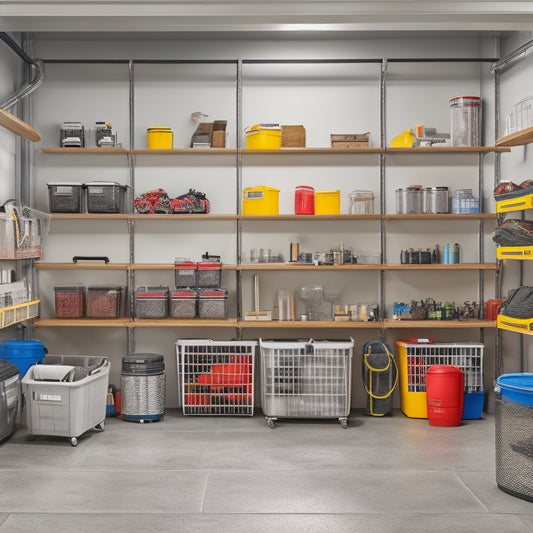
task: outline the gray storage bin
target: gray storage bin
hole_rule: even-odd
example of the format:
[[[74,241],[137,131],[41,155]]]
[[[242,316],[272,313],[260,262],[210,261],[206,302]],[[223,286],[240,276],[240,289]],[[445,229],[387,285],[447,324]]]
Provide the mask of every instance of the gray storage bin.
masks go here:
[[[67,182],[64,183],[54,182],[52,183],[48,183],[50,212],[63,213],[81,213],[83,210],[83,183]]]
[[[181,290],[172,291],[170,301],[170,318],[186,319],[195,318],[197,314],[197,291],[192,289],[179,289]]]
[[[135,317],[142,319],[164,318],[168,317],[168,307],[169,291],[168,287],[156,286],[157,287],[142,286],[144,287],[137,287],[135,301]]]
[[[127,187],[118,183],[114,182],[95,181],[86,184],[87,210],[90,213],[121,213],[124,209],[125,195]]]
[[[222,266],[220,262],[198,262],[197,283],[198,287],[220,287],[221,281],[221,270]]]
[[[110,362],[107,357],[72,355],[46,355],[43,360],[43,364],[37,364],[30,367],[22,380],[22,388],[26,403],[28,436],[43,435],[68,437],[73,447],[77,445],[77,438],[90,429],[103,430],[106,414],[107,393]]]
[[[200,291],[198,303],[198,314],[199,318],[216,319],[227,319],[228,315],[227,308],[227,289],[206,289],[201,291]]]
[[[14,433],[16,424],[16,420],[20,402],[20,379],[18,366],[6,360],[0,358],[0,444]]]

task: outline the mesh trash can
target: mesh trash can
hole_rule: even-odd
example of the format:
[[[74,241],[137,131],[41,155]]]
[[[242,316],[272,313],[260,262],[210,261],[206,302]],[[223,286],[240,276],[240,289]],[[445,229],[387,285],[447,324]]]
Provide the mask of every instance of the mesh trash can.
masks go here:
[[[163,418],[165,411],[165,368],[163,355],[151,353],[139,353],[123,357],[122,362],[121,385],[121,413],[124,420],[142,423],[146,421],[157,421]]]
[[[0,443],[7,439],[14,433],[19,404],[20,390],[20,384],[19,369],[16,365],[5,360],[0,359]]]
[[[495,390],[496,397],[495,406],[495,434],[496,478],[497,486],[505,492],[519,498],[533,502],[533,373],[502,374],[497,380]]]

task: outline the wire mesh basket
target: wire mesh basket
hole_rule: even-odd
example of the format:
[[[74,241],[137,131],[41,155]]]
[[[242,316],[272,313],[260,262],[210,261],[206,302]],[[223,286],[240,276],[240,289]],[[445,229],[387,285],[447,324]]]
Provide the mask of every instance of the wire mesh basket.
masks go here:
[[[338,418],[342,426],[346,427],[350,408],[352,360],[354,341],[316,341],[311,339],[307,341],[260,341],[261,362],[262,408],[270,428],[275,426],[275,419],[280,418]]]
[[[464,372],[465,410],[472,401],[481,400],[481,408],[483,397],[483,357],[484,345],[480,343],[436,343],[432,344],[412,343],[397,341],[400,371],[400,395],[402,412],[409,417],[416,418],[427,418],[426,374],[431,365],[453,365]],[[468,418],[480,418],[481,410],[478,415],[468,416]]]
[[[178,377],[178,389],[182,402],[183,414],[188,415],[239,415],[252,416],[254,409],[254,363],[257,341],[215,341],[207,339],[197,340],[180,340],[176,341]]]
[[[42,249],[43,241],[48,232],[50,219],[50,215],[25,206],[18,207],[13,204],[8,203],[3,206],[3,212],[0,212],[0,259],[29,259],[34,258],[39,260],[42,256]]]

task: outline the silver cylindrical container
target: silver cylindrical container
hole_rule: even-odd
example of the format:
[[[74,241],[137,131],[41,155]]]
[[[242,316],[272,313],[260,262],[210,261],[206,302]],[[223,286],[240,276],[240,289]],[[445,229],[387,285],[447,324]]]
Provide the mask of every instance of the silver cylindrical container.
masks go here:
[[[165,409],[165,375],[164,358],[161,354],[141,353],[131,355],[122,358],[121,387],[121,413],[124,420],[137,422],[156,421],[164,417]]]
[[[415,214],[423,212],[423,199],[422,188],[419,186],[410,186],[410,187],[398,189],[396,191],[396,198],[397,214]]]
[[[480,103],[480,98],[476,96],[459,96],[449,100],[450,110],[451,140],[452,146],[480,146],[480,126],[481,122]]]
[[[424,213],[434,214],[443,213],[449,213],[448,187],[439,186],[437,187],[428,187],[423,190],[423,206]]]

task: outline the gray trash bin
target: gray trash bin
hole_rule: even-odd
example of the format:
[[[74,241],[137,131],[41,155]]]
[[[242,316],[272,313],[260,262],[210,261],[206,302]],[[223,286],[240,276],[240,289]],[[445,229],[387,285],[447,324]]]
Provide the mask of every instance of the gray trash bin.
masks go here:
[[[122,358],[121,389],[121,413],[123,420],[136,422],[157,421],[163,418],[165,413],[165,368],[163,355],[151,353],[138,353]]]
[[[533,373],[518,373],[502,375],[497,380],[495,390],[496,395],[495,416],[496,475],[497,486],[506,493],[533,502]]]
[[[20,400],[20,385],[19,368],[14,364],[6,360],[0,359],[0,442],[2,442],[12,435],[15,431],[16,421]]]

